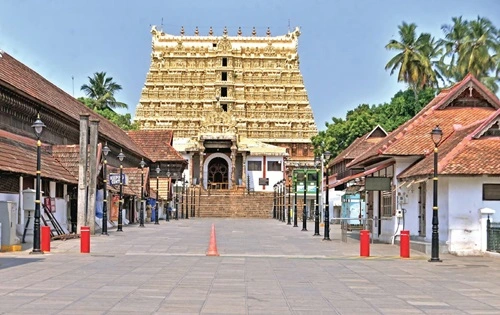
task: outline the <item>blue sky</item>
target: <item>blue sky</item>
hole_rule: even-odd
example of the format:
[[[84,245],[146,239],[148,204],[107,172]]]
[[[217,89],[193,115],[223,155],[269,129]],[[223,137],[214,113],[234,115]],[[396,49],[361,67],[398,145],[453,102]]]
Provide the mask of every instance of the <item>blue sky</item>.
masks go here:
[[[392,38],[398,38],[397,27],[403,21],[417,23],[419,32],[429,32],[438,37],[442,35],[440,25],[451,22],[451,17],[463,15],[466,19],[472,19],[479,15],[487,17],[500,28],[500,0],[494,0],[362,0],[246,0],[196,0],[186,1],[158,0],[140,1],[136,0],[120,1],[93,0],[79,1],[51,0],[1,0],[0,5],[0,49],[12,55],[70,94],[76,97],[83,95],[79,87],[88,81],[87,77],[98,71],[105,71],[124,88],[116,97],[129,105],[129,111],[134,116],[150,61],[151,45],[150,26],[163,24],[164,32],[178,34],[182,25],[188,34],[193,34],[195,27],[199,27],[201,35],[206,35],[211,25],[218,36],[226,25],[233,36],[241,25],[244,35],[249,35],[254,25],[259,35],[264,35],[268,25],[274,35],[286,34],[289,22],[292,29],[296,26],[301,27],[302,34],[299,40],[300,67],[318,128],[322,130],[332,117],[345,117],[346,112],[362,103],[377,104],[389,101],[394,94],[405,86],[396,82],[396,78],[383,69],[394,53],[385,50],[384,46]]]

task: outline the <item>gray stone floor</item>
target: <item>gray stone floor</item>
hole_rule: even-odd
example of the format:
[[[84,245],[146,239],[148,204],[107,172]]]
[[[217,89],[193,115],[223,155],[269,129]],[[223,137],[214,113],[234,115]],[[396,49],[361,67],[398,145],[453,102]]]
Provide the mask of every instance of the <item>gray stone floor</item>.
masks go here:
[[[308,222],[307,232],[275,220],[227,219],[196,219],[169,221],[160,221],[160,225],[148,224],[143,229],[135,225],[125,226],[122,233],[111,231],[109,236],[91,236],[91,254],[80,254],[80,240],[53,241],[51,251],[43,255],[30,255],[28,250],[12,253],[0,253],[0,314],[283,314],[500,314],[500,259],[493,257],[460,257],[441,255],[443,263],[429,263],[423,253],[412,251],[410,259],[399,259],[399,247],[386,244],[372,244],[370,258],[359,258],[359,242],[350,238],[347,243],[341,242],[338,226],[333,226],[332,241],[322,241],[322,237],[314,237],[312,223]],[[212,224],[215,224],[219,257],[206,257]]]

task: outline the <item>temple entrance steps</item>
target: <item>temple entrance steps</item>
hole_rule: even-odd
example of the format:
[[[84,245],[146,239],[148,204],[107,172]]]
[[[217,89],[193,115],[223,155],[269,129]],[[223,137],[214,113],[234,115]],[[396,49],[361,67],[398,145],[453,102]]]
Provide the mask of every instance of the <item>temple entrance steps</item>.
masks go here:
[[[244,190],[211,190],[209,191],[201,189],[198,193],[196,200],[196,217],[250,218],[272,218],[273,199],[273,192],[252,192],[249,194]]]

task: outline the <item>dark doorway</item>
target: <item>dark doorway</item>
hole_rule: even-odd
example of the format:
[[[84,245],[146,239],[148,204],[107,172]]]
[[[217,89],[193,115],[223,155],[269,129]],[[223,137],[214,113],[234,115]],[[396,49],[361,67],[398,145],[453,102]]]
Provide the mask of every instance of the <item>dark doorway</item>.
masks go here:
[[[228,171],[229,169],[228,164],[225,159],[221,158],[215,158],[211,160],[208,166],[208,173],[209,189],[228,189]]]

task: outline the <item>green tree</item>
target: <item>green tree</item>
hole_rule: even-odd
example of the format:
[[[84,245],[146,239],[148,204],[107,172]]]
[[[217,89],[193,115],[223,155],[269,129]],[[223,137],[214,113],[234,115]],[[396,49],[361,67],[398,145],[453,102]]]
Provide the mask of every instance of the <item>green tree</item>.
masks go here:
[[[131,122],[131,114],[129,113],[122,115],[115,112],[109,108],[100,109],[98,108],[94,108],[94,100],[90,98],[80,97],[77,99],[82,103],[96,112],[122,129],[127,131],[130,130],[139,130],[137,122]]]
[[[106,72],[96,72],[92,77],[88,77],[89,81],[89,84],[83,84],[80,89],[85,92],[86,96],[92,100],[92,109],[103,109],[107,108],[111,109],[116,108],[129,108],[125,103],[119,102],[115,99],[115,93],[122,89],[121,85],[114,82],[112,77],[106,77]]]
[[[403,21],[402,25],[398,26],[400,39],[398,40],[393,39],[384,47],[389,50],[394,50],[398,52],[386,65],[385,69],[390,71],[391,76],[398,69],[398,74],[397,78],[398,82],[404,82],[408,84],[410,88],[414,91],[415,97],[418,97],[418,91],[428,86],[437,86],[437,81],[431,58],[436,57],[440,50],[432,46],[436,44],[430,34],[426,33],[422,33],[417,37],[416,31],[417,25],[413,23],[409,24]]]

